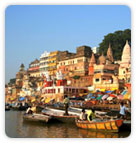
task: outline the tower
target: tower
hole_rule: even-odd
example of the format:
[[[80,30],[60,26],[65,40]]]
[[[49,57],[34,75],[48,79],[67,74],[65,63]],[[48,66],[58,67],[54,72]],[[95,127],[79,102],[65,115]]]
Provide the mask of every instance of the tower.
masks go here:
[[[127,40],[122,53],[121,65],[122,67],[126,67],[127,68],[131,63],[131,51],[129,43],[128,45],[128,40]]]
[[[109,62],[109,63],[113,63],[114,62],[112,49],[111,48],[111,44],[109,42],[109,46],[107,52],[107,58]]]
[[[94,67],[93,69],[94,65],[95,64],[96,64],[95,56],[93,52],[92,51],[91,61],[90,59],[89,68],[89,75],[92,75],[94,72]]]

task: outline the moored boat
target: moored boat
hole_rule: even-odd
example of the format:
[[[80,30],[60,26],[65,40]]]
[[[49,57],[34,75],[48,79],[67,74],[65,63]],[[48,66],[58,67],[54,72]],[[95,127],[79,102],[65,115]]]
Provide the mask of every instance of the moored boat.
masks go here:
[[[77,118],[78,117],[78,113],[70,112],[69,111],[69,115],[65,115],[65,111],[61,110],[54,109],[48,108],[44,109],[42,112],[43,114],[51,117],[51,118],[64,123],[75,123],[75,118]]]
[[[119,119],[117,120],[100,121],[91,121],[93,122],[84,121],[76,120],[76,123],[77,127],[85,129],[93,130],[97,131],[112,132],[119,132],[120,127],[123,125],[123,120],[121,119]]]
[[[40,122],[46,122],[44,123],[50,122],[48,121],[52,118],[51,117],[46,115],[40,114],[24,114],[23,116],[23,120],[26,121]]]

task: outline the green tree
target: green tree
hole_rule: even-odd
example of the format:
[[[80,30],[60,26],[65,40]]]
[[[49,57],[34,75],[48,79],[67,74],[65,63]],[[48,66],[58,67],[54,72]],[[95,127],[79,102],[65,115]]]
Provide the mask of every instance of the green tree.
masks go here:
[[[126,42],[127,39],[130,45],[131,43],[131,30],[129,29],[125,29],[127,30],[121,31],[122,30],[116,31],[113,33],[109,33],[108,35],[104,36],[104,37],[103,41],[99,44],[99,52],[101,55],[103,52],[106,57],[108,46],[109,48],[109,44],[110,42],[111,46],[113,53],[114,60],[121,60],[121,57],[124,46]]]

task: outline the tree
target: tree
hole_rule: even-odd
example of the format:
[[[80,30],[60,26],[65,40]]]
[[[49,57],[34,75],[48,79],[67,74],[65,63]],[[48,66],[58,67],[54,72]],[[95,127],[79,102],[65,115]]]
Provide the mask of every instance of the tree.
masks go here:
[[[125,29],[127,30],[121,31],[122,30],[116,31],[113,33],[109,33],[108,35],[104,36],[104,40],[99,44],[99,53],[101,54],[103,53],[106,57],[107,50],[109,46],[109,42],[111,45],[111,46],[113,53],[114,60],[121,60],[121,58],[122,52],[126,42],[127,39],[129,43],[131,46],[131,30],[129,29]]]

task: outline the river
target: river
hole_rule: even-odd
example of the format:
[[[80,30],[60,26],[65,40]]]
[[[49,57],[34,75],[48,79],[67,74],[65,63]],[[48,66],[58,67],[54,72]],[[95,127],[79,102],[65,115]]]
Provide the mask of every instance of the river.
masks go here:
[[[7,136],[14,138],[124,138],[129,136],[130,132],[128,131],[124,131],[120,133],[106,133],[90,131],[84,129],[80,129],[75,126],[77,125],[72,124],[56,123],[52,123],[48,124],[44,123],[38,123],[24,122],[22,117],[24,112],[20,111],[14,111],[10,110],[5,112],[5,131]]]

